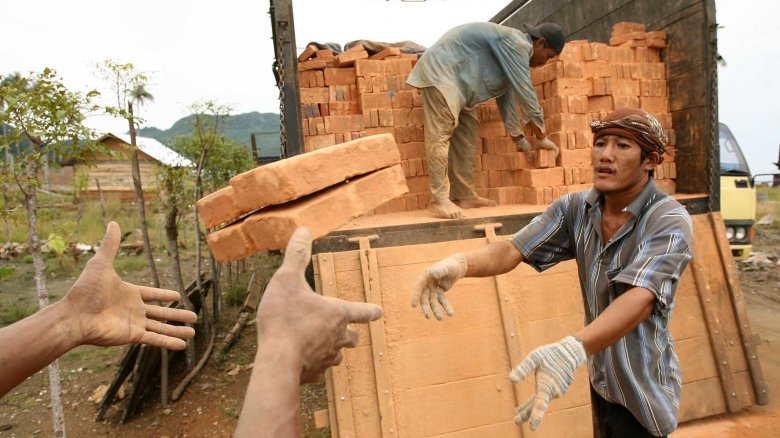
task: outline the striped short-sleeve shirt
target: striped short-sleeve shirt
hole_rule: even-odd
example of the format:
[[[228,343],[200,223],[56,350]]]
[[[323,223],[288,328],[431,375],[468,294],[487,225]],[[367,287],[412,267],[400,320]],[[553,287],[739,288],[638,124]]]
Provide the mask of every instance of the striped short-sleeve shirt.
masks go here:
[[[590,381],[594,390],[607,400],[625,406],[649,432],[657,436],[667,435],[676,429],[681,387],[681,373],[669,326],[676,291],[680,277],[691,257],[692,225],[690,217],[682,205],[656,188],[651,179],[642,192],[625,210],[634,216],[607,242],[602,241],[602,196],[596,189],[567,195],[552,203],[544,212],[510,239],[524,256],[528,264],[541,271],[565,260],[576,258],[585,311],[585,323],[590,324],[616,298],[633,287],[644,287],[656,296],[655,308],[649,317],[626,335],[605,349],[591,356],[588,361]]]

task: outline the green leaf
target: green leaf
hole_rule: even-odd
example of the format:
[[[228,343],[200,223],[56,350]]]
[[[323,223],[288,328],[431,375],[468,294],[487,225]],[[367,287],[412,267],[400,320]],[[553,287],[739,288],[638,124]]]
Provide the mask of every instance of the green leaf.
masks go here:
[[[65,250],[67,245],[63,237],[57,234],[52,233],[48,235],[47,243],[50,249],[58,256],[62,256]]]

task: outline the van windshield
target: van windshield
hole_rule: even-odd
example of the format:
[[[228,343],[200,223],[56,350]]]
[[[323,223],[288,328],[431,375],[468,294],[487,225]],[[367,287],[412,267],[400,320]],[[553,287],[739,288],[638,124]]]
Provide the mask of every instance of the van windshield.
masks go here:
[[[750,171],[747,163],[738,144],[730,131],[726,125],[720,124],[719,134],[720,156],[720,170],[721,174],[750,176]]]

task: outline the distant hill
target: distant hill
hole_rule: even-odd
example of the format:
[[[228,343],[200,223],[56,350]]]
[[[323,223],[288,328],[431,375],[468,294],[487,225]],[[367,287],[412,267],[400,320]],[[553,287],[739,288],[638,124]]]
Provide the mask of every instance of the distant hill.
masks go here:
[[[271,134],[256,135],[259,156],[278,156],[280,149],[280,140],[279,136],[280,124],[279,113],[268,113],[250,112],[245,114],[229,115],[221,130],[225,136],[245,145],[250,149],[251,145],[250,133],[271,132]],[[169,129],[164,130],[154,127],[145,127],[139,130],[139,135],[156,139],[164,144],[169,143],[170,139],[178,135],[189,133],[192,129],[195,115],[190,115],[176,121]]]

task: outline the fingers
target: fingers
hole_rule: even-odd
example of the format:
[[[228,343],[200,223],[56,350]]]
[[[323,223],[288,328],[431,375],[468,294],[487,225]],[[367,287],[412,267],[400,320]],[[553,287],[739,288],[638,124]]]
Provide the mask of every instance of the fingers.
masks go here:
[[[134,284],[125,282],[127,284],[139,288],[141,297],[144,302],[156,301],[165,302],[174,302],[179,300],[180,296],[178,292],[172,290],[149,287],[145,286],[135,285]]]
[[[439,303],[441,300],[442,293],[438,291],[431,291],[428,302],[431,309],[436,319],[440,321],[444,319],[442,314],[441,307]]]
[[[197,320],[197,314],[187,310],[170,308],[170,307],[151,305],[146,305],[146,317],[152,319],[159,321],[175,321],[183,323],[195,323]]]
[[[421,308],[426,319],[430,319],[432,311],[430,301],[430,293],[427,289],[422,295],[420,299]]]
[[[514,422],[518,425],[525,422],[530,418],[534,402],[535,397],[533,396],[526,401],[522,407],[518,407],[515,412]]]
[[[509,377],[511,381],[516,383],[520,382],[526,378],[532,371],[536,369],[537,363],[535,351],[533,351],[516,367],[510,371]]]
[[[186,342],[183,340],[178,338],[162,335],[154,332],[146,331],[140,340],[140,343],[158,347],[163,347],[170,350],[182,350],[186,348]]]
[[[173,337],[181,339],[187,339],[192,338],[195,334],[193,327],[183,326],[177,326],[150,319],[147,319],[146,324],[146,328],[147,332],[151,332],[166,336],[167,337]]]
[[[311,260],[311,246],[312,242],[310,229],[304,227],[299,227],[294,232],[290,238],[286,249],[283,263],[280,269],[288,269],[303,274]]]
[[[428,273],[427,271],[422,274],[419,277],[412,288],[411,305],[414,309],[420,302],[421,297],[425,291],[428,280]]]
[[[381,307],[376,304],[352,302],[340,300],[340,304],[345,311],[348,322],[353,323],[365,323],[379,319],[383,315],[383,311]]]
[[[454,316],[455,313],[454,310],[449,302],[449,301],[444,293],[440,293],[438,297],[438,300],[441,305],[444,309],[445,313],[450,317]]]
[[[533,408],[530,417],[530,422],[529,424],[532,431],[534,431],[538,428],[547,409],[548,409],[551,398],[551,394],[550,389],[541,385],[537,385],[537,391],[534,400]]]
[[[120,243],[120,227],[115,221],[109,222],[102,242],[96,256],[109,262],[112,262],[118,250]]]

